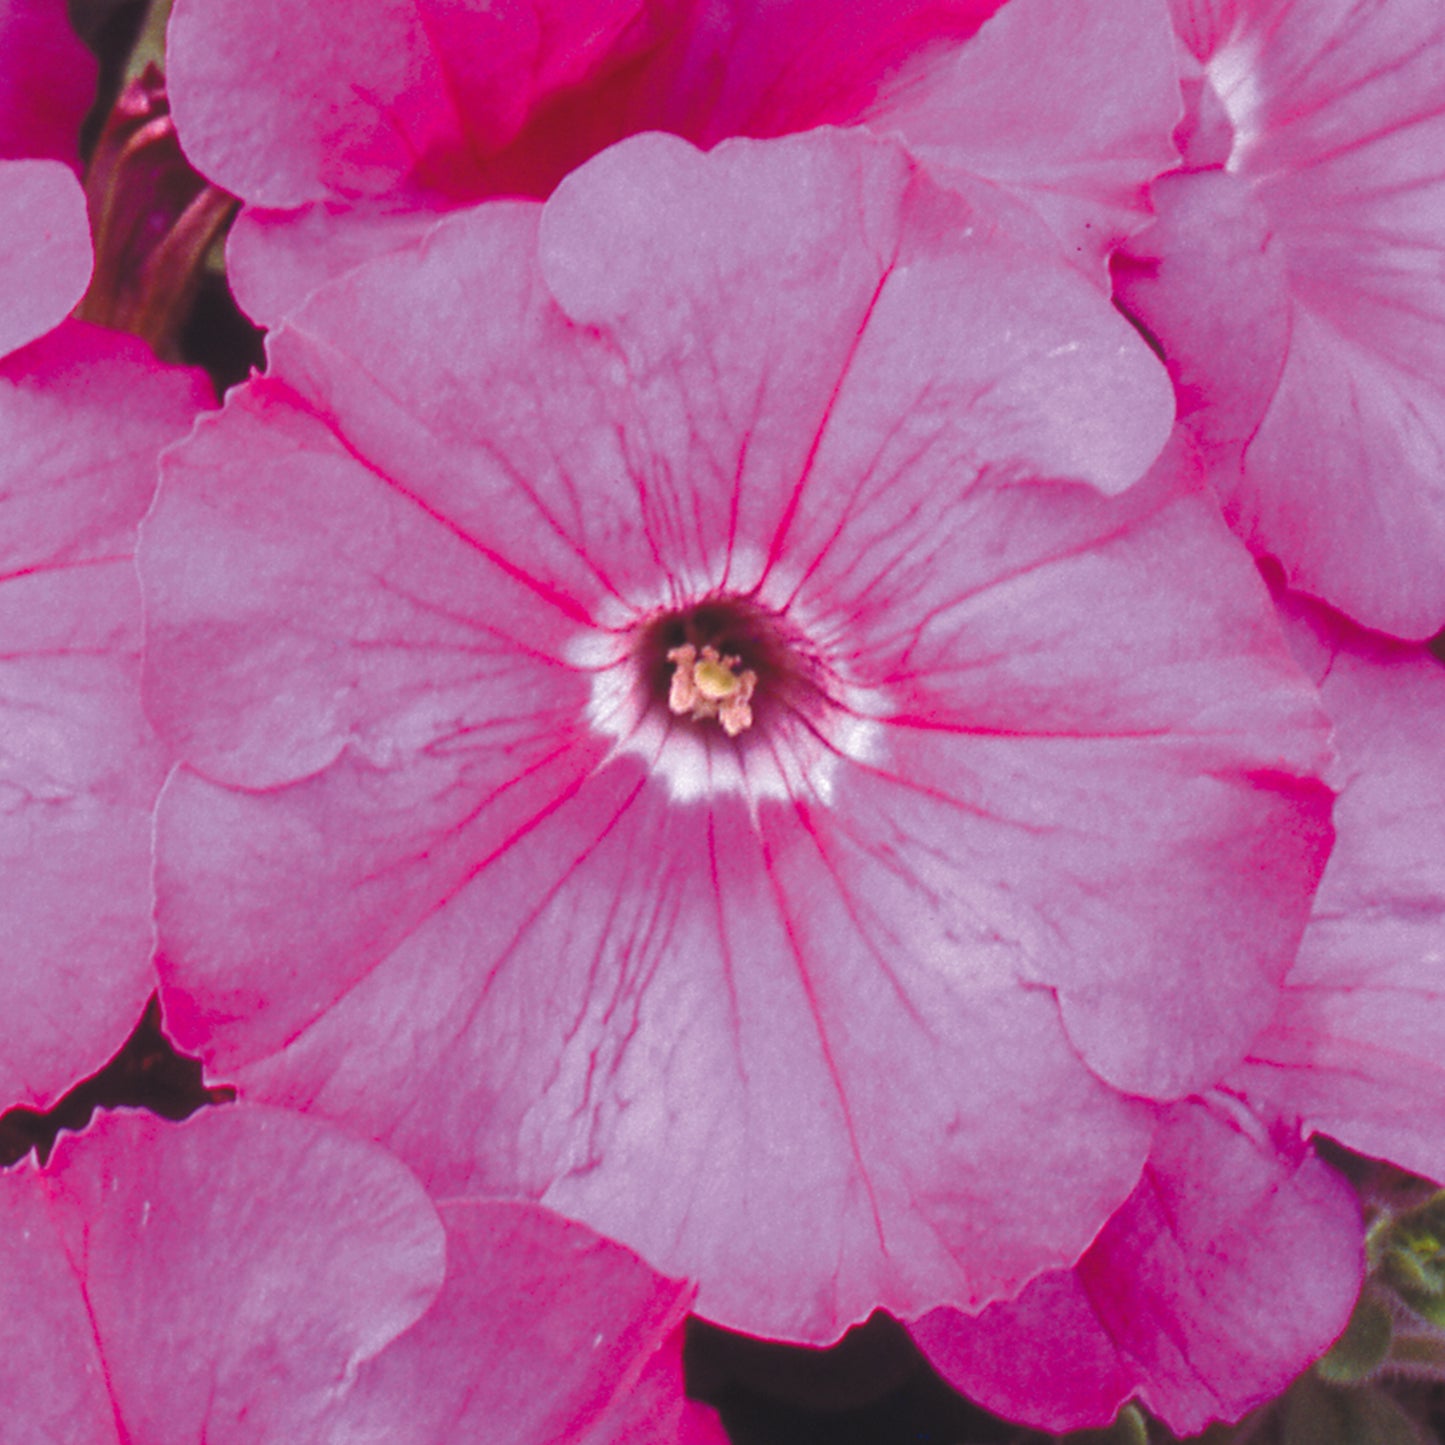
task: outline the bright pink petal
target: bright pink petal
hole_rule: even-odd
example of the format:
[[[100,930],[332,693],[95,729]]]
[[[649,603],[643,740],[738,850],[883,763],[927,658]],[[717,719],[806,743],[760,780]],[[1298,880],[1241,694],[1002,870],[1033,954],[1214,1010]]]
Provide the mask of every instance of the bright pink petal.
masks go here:
[[[617,46],[645,9],[641,0],[590,0],[585,4],[543,0],[500,6],[461,0],[335,0],[297,8],[278,0],[237,7],[219,0],[180,0],[168,28],[168,84],[178,131],[188,156],[204,175],[253,204],[277,207],[379,194],[411,182],[459,195],[475,191],[478,164],[510,140],[541,97],[579,78]]]
[[[1179,1106],[1164,1118],[1141,1183],[1074,1269],[1042,1276],[1013,1303],[993,1305],[976,1318],[941,1310],[912,1325],[914,1337],[949,1381],[979,1403],[1009,1417],[1053,1432],[1105,1425],[1132,1395],[1179,1434],[1194,1435],[1214,1419],[1232,1421],[1276,1393],[1325,1350],[1345,1325],[1361,1282],[1363,1255],[1359,1207],[1344,1181],[1310,1154],[1281,1150],[1243,1110],[1220,1111],[1196,1102]]]
[[[1424,649],[1389,644],[1313,612],[1293,625],[1313,628],[1323,647],[1318,668],[1340,751],[1337,841],[1276,1020],[1254,1046],[1242,1078],[1250,1094],[1363,1152],[1435,1178],[1445,1178],[1445,948],[1440,933],[1445,911],[1445,780],[1441,767],[1441,719],[1445,709],[1445,668]]]
[[[893,147],[833,133],[698,153],[667,137],[629,141],[569,180],[543,213],[495,204],[441,223],[415,251],[381,258],[322,290],[272,342],[273,369],[172,453],[144,541],[154,716],[186,757],[159,810],[158,869],[167,1018],[256,1095],[318,1110],[393,1144],[441,1192],[521,1189],[624,1241],[661,1269],[699,1279],[701,1309],[756,1330],[824,1340],[880,1303],[913,1313],[942,1298],[975,1306],[1076,1255],[1137,1179],[1152,1113],[1085,1067],[1169,1092],[1243,1045],[1218,1030],[1257,1027],[1302,926],[1326,797],[1309,779],[1324,737],[1309,687],[1288,663],[1258,580],[1171,463],[1156,481],[1137,484],[1170,425],[1163,379],[1147,353],[1078,273],[915,177]],[[832,647],[873,701],[841,709],[825,740],[777,735],[779,751],[707,749],[695,730],[620,721],[606,691],[631,620],[714,589],[749,591]],[[1219,952],[1218,1003],[1196,1008],[1198,943],[1170,913],[1237,945]],[[1040,894],[1053,885],[1085,901],[1064,944]],[[1245,862],[1259,890],[1221,910],[1214,875]],[[957,657],[971,608],[985,640],[972,670]],[[1084,689],[1101,656],[1117,671],[1113,687]],[[1168,859],[1132,880],[1150,839]],[[962,848],[988,865],[981,881],[954,862]]]
[[[596,1445],[670,1445],[729,1445],[730,1439],[713,1407],[682,1396],[684,1328],[680,1326],[653,1356],[622,1403],[615,1422],[606,1421],[603,1428],[612,1428],[611,1436],[603,1435]],[[587,1436],[588,1445],[592,1445],[592,1436]]]
[[[511,1445],[675,1445],[688,1415],[701,1432],[711,1414],[685,1401],[678,1344],[692,1289],[659,1276],[622,1248],[533,1205],[457,1199],[439,1206],[447,1231],[447,1279],[442,1291],[422,1321],[361,1369],[347,1396],[327,1421],[324,1440],[384,1440],[390,1445],[439,1445],[458,1440],[485,1439]]]
[[[984,177],[1026,200],[1043,215],[1070,255],[1101,279],[1109,250],[1148,219],[1147,184],[1176,159],[1169,137],[1180,110],[1173,39],[1165,9],[1154,0],[1010,0],[969,44],[913,63],[887,83],[883,95],[863,112],[867,125],[883,134],[896,127],[912,151],[943,177]]]
[[[695,4],[675,43],[640,80],[631,104],[630,129],[666,128],[708,147],[732,135],[774,137],[824,124],[855,124],[866,112],[889,75],[912,59],[951,53],[999,9],[1003,0],[727,0],[721,4]]]
[[[1187,395],[1203,404],[1199,425],[1235,448],[1215,464],[1215,479],[1233,524],[1254,549],[1278,557],[1292,586],[1328,601],[1367,625],[1415,638],[1431,635],[1445,620],[1445,360],[1445,245],[1439,221],[1445,198],[1445,111],[1439,82],[1445,58],[1445,16],[1433,0],[1267,0],[1220,5],[1178,3],[1183,37],[1204,62],[1204,82],[1221,100],[1234,134],[1226,169],[1248,196],[1223,190],[1221,177],[1191,174],[1160,190],[1161,230],[1141,236],[1123,300],[1160,341]],[[1219,345],[1219,333],[1243,325],[1245,373],[1239,374],[1235,345]],[[1227,201],[1223,244],[1217,230],[1220,201]],[[1288,319],[1283,339],[1276,313],[1283,303]],[[1245,265],[1225,265],[1230,247]]]
[[[143,1440],[163,1445],[313,1438],[313,1422],[362,1364],[420,1317],[441,1286],[445,1263],[443,1228],[414,1178],[383,1151],[298,1116],[244,1105],[204,1113],[180,1127],[144,1115],[102,1115],[82,1137],[63,1139],[48,1169],[25,1170],[0,1178],[0,1210],[22,1226],[3,1235],[7,1297],[0,1318],[8,1439]],[[58,1415],[70,1427],[48,1435],[41,1432]],[[10,1379],[15,1365],[28,1359],[34,1372]]]
[[[0,358],[58,326],[84,293],[91,275],[92,253],[84,196],[73,174],[61,164],[46,160],[0,161],[0,347]]]
[[[122,1042],[153,986],[150,863],[151,813],[169,760],[140,710],[140,600],[132,563],[136,525],[155,488],[157,452],[182,434],[205,399],[202,380],[157,364],[139,342],[72,323],[0,363],[0,431],[8,442],[0,462],[0,780],[0,854],[5,860],[0,925],[6,939],[3,968],[6,1005],[0,1029],[0,1106],[18,1102],[46,1107]]]
[[[75,34],[68,21],[65,0],[0,0],[0,158],[51,158],[77,169],[80,127],[94,98],[97,61]],[[0,201],[0,216],[9,211],[9,202]]]

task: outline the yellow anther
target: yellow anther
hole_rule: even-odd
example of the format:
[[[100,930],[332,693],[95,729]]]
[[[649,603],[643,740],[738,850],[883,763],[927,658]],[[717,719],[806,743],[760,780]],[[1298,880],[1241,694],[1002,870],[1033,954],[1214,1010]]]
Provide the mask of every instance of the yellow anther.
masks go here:
[[[712,649],[705,649],[703,658],[695,663],[693,671],[694,685],[703,696],[719,701],[737,692],[742,681],[732,669],[739,662],[737,658],[722,659],[705,655]]]
[[[700,651],[690,643],[669,650],[666,658],[676,666],[669,690],[669,709],[676,716],[690,716],[694,720],[717,719],[731,738],[752,726],[750,703],[758,678],[750,668],[738,671],[740,660],[737,656],[723,657],[710,645]]]

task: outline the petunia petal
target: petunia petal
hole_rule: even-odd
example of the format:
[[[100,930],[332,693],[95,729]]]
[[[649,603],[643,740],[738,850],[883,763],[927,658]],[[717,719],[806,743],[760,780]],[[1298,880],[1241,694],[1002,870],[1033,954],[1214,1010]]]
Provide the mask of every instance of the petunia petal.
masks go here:
[[[131,338],[70,323],[0,363],[0,427],[9,442],[0,463],[0,636],[0,848],[6,879],[0,918],[6,940],[3,969],[6,1003],[0,1034],[0,1107],[19,1102],[46,1107],[107,1057],[124,1039],[153,987],[150,864],[151,811],[169,760],[140,707],[140,599],[132,562],[136,524],[153,494],[158,450],[182,434],[209,394],[201,378],[159,365]]]
[[[0,214],[5,218],[0,233],[0,358],[58,326],[84,293],[91,275],[92,257],[90,234],[83,193],[73,174],[59,162],[47,160],[0,160]]]
[[[1062,1238],[1081,1248],[1090,1226],[1132,1183],[1148,1131],[1147,1116],[1094,1083],[1072,1057],[1046,996],[1020,996],[1008,979],[942,976],[919,952],[890,977],[865,939],[847,926],[827,930],[827,874],[782,815],[760,844],[741,804],[680,810],[619,763],[533,828],[279,1057],[239,1071],[241,1085],[261,1096],[323,1112],[385,1138],[441,1192],[509,1187],[545,1192],[546,1202],[627,1240],[663,1269],[692,1269],[702,1280],[701,1306],[713,1319],[823,1341],[880,1301],[895,1305],[940,1291],[985,1298],[1028,1276]],[[1068,1157],[1071,1186],[1037,1227],[1048,1158]],[[1009,1158],[1021,1114],[1031,1119],[1038,1147],[1027,1161]],[[771,840],[803,855],[796,863],[776,857]],[[437,1099],[425,1110],[390,1101]],[[906,1131],[896,1110],[908,1098]]]
[[[1234,1420],[1279,1391],[1334,1340],[1346,1323],[1360,1285],[1364,1263],[1358,1203],[1342,1179],[1312,1156],[1279,1148],[1247,1114],[1193,1101],[1166,1114],[1140,1185],[1073,1269],[1042,1276],[1015,1301],[992,1306],[976,1318],[941,1310],[912,1325],[914,1337],[949,1381],[990,1409],[1043,1429],[1063,1431],[1107,1424],[1132,1394],[1180,1435],[1194,1435],[1213,1420]]]
[[[248,316],[262,326],[275,327],[321,285],[367,260],[415,242],[440,219],[431,210],[412,207],[396,208],[385,203],[363,199],[350,206],[316,202],[290,210],[242,209],[226,239],[227,280],[235,299]]]
[[[0,1180],[6,1211],[28,1218],[30,1234],[5,1234],[7,1290],[47,1282],[43,1293],[8,1295],[0,1323],[6,1367],[32,1337],[48,1346],[45,1364],[6,1392],[7,1439],[46,1420],[67,1401],[66,1420],[87,1426],[80,1438],[154,1441],[159,1445],[311,1438],[311,1427],[354,1370],[420,1317],[442,1284],[445,1240],[435,1212],[413,1178],[382,1151],[314,1122],[252,1105],[204,1113],[181,1127],[141,1115],[103,1115],[82,1138],[63,1139],[47,1171],[22,1171]]]
[[[1291,313],[1288,274],[1267,213],[1244,181],[1219,169],[1164,175],[1151,187],[1156,222],[1113,260],[1115,295],[1120,305],[1152,334],[1165,338],[1180,420],[1217,460],[1215,484],[1225,491],[1232,522],[1238,524],[1239,499],[1227,490],[1239,441],[1258,431],[1284,366],[1290,340]],[[1217,357],[1229,354],[1230,367],[1219,367]]]
[[[42,1194],[27,1171],[0,1174],[0,1344],[0,1394],[6,1402],[6,1433],[18,1445],[50,1445],[57,1440],[84,1440],[89,1445],[120,1445],[100,1349],[87,1313],[82,1281],[75,1273]]]
[[[69,25],[65,0],[0,0],[0,159],[29,158],[53,159],[76,170],[81,125],[94,98],[98,63]],[[0,203],[0,215],[10,210],[9,200]]]
[[[1234,446],[1216,459],[1213,477],[1235,528],[1257,552],[1275,555],[1293,587],[1331,603],[1365,625],[1415,639],[1430,636],[1445,617],[1445,417],[1445,286],[1440,219],[1445,180],[1445,107],[1441,104],[1445,17],[1433,0],[1255,0],[1228,5],[1179,2],[1178,24],[1227,116],[1233,139],[1226,165],[1234,190],[1208,172],[1167,179],[1156,191],[1162,225],[1131,244],[1122,268],[1124,303],[1159,340],[1201,430]],[[1242,373],[1235,345],[1219,341],[1237,326],[1244,336]],[[1217,234],[1222,205],[1226,245]]]
[[[1445,915],[1445,795],[1440,764],[1440,720],[1445,702],[1445,668],[1423,648],[1394,645],[1290,598],[1293,626],[1319,654],[1315,665],[1340,746],[1336,847],[1322,881],[1309,927],[1271,1027],[1254,1043],[1240,1079],[1251,1097],[1359,1150],[1436,1179],[1445,1179],[1440,1121],[1445,1107],[1445,996],[1441,923]]]
[[[168,71],[174,116],[186,154],[204,175],[253,204],[275,208],[375,195],[413,182],[464,195],[481,161],[511,138],[541,96],[576,79],[605,57],[646,8],[640,0],[590,0],[584,4],[539,0],[501,6],[454,0],[380,0],[361,6],[333,0],[296,9],[280,0],[264,0],[239,8],[211,0],[179,0],[168,28]]]
[[[656,1275],[629,1252],[534,1205],[465,1199],[443,1202],[438,1208],[447,1229],[447,1280],[425,1318],[366,1365],[318,1438],[350,1445],[373,1441],[396,1445],[441,1445],[448,1441],[485,1438],[501,1445],[674,1445],[688,1421],[701,1441],[723,1439],[710,1412],[685,1401],[678,1345],[692,1289]]]
[[[793,445],[813,444],[831,422],[831,387],[842,362],[852,370],[870,369],[851,354],[865,339],[877,370],[888,372],[889,395],[874,410],[896,408],[909,387],[928,424],[946,405],[965,412],[960,427],[972,468],[1009,464],[1092,482],[1102,490],[1119,491],[1143,475],[1167,438],[1171,409],[1161,372],[1147,352],[1098,309],[1095,292],[988,208],[987,197],[945,198],[920,182],[905,213],[910,228],[907,250],[900,253],[892,202],[901,176],[893,151],[880,145],[854,152],[869,157],[868,189],[841,189],[800,145],[775,143],[764,151],[737,141],[718,148],[705,175],[689,147],[661,135],[642,137],[603,156],[563,184],[544,211],[539,252],[547,284],[567,314],[584,325],[627,325],[620,339],[659,406],[671,385],[704,435],[684,434],[679,466],[709,461],[723,483],[735,475],[742,495],[761,488],[749,475],[779,467],[808,479],[807,456],[753,452],[789,409],[820,417],[816,434],[792,424]],[[688,347],[688,327],[705,325],[718,304],[714,269],[723,263],[742,274],[755,267],[798,290],[797,311],[780,315],[764,286],[734,287],[728,301],[757,308],[723,376]],[[802,215],[827,216],[853,269],[848,307],[833,301],[828,348],[805,352],[779,377],[771,361],[787,338],[826,324],[801,313],[821,282],[838,284],[800,244]],[[683,255],[648,228],[650,208],[661,203],[690,228],[695,244]],[[748,395],[765,381],[749,431],[725,408],[729,394]],[[744,234],[718,225],[722,205],[748,218]],[[778,273],[778,247],[794,259],[791,278]],[[902,410],[894,410],[884,435],[908,424]],[[801,209],[799,189],[809,171],[808,208]],[[797,214],[799,222],[780,226],[776,215]],[[655,443],[672,448],[672,438],[654,431]],[[812,395],[787,394],[807,380]],[[849,154],[841,137],[832,143],[840,158]],[[664,265],[672,284],[657,284]],[[870,414],[854,426],[877,425]]]
[[[897,128],[911,151],[946,179],[984,178],[1027,200],[1046,220],[1065,248],[1092,275],[1103,280],[1109,250],[1148,219],[1147,184],[1176,159],[1169,137],[1180,110],[1173,39],[1164,7],[1151,0],[1014,0],[997,11],[970,44],[914,60],[887,81],[880,96],[861,113],[867,125],[882,134]]]

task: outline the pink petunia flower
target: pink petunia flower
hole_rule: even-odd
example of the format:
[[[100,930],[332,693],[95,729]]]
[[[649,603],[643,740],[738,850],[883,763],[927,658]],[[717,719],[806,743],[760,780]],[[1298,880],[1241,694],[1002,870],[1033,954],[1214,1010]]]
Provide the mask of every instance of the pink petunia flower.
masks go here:
[[[81,125],[93,101],[97,74],[97,62],[68,24],[66,0],[0,0],[0,160],[29,158],[57,160],[77,169]]]
[[[1212,450],[1211,477],[1233,526],[1255,551],[1278,558],[1292,586],[1333,604],[1366,625],[1411,638],[1428,637],[1445,621],[1445,269],[1445,13],[1435,0],[1174,0],[1173,11],[1186,52],[1191,117],[1182,133],[1186,166],[1152,188],[1159,223],[1132,242],[1115,270],[1121,302],[1160,342],[1178,387],[1182,422]]]
[[[179,135],[196,168],[248,203],[229,241],[229,275],[241,303],[258,319],[274,323],[322,281],[375,254],[413,240],[444,213],[492,195],[545,196],[568,171],[625,135],[662,128],[708,147],[731,135],[776,136],[831,122],[901,133],[942,176],[985,177],[1040,212],[1078,262],[1102,282],[1107,249],[1145,221],[1147,183],[1176,158],[1168,137],[1180,109],[1167,16],[1159,0],[1002,0],[597,0],[564,6],[545,0],[498,7],[471,0],[333,0],[307,5],[304,18],[276,0],[238,7],[221,0],[178,0],[169,31],[169,77]]]
[[[1231,1097],[1218,1093],[1164,1110],[1141,1182],[1074,1267],[1041,1275],[1014,1301],[993,1305],[976,1316],[938,1310],[912,1325],[913,1335],[949,1383],[996,1412],[1046,1430],[1070,1430],[1107,1425],[1126,1401],[1135,1396],[1180,1435],[1194,1435],[1216,1420],[1233,1421],[1278,1393],[1333,1342],[1346,1325],[1363,1277],[1363,1233],[1358,1202],[1344,1181],[1282,1130],[1271,1131]]]
[[[63,1139],[46,1169],[26,1167],[0,1177],[0,1390],[6,1403],[6,1440],[21,1445],[59,1440],[207,1443],[386,1440],[391,1445],[442,1445],[486,1419],[488,1439],[519,1445],[677,1440],[685,1419],[699,1444],[720,1439],[710,1413],[683,1402],[674,1339],[691,1290],[653,1274],[626,1252],[531,1205],[465,1200],[433,1206],[411,1174],[385,1152],[313,1120],[248,1104],[205,1111],[179,1127],[142,1115],[104,1115],[82,1136]],[[651,1392],[634,1403],[627,1398],[640,1380]]]
[[[157,841],[164,1010],[175,1035],[250,1095],[322,1113],[392,1145],[437,1193],[522,1191],[623,1241],[666,1272],[699,1279],[702,1312],[759,1333],[823,1341],[880,1304],[906,1316],[945,1303],[973,1309],[1076,1257],[1138,1181],[1160,1102],[1209,1086],[1271,1015],[1328,843],[1324,718],[1283,644],[1260,581],[1179,454],[1148,471],[1171,427],[1167,379],[1136,335],[1052,246],[1030,251],[987,207],[934,188],[896,147],[842,131],[698,152],[668,136],[625,141],[569,178],[549,202],[482,206],[322,290],[271,342],[271,366],[173,452],[140,551],[149,618],[148,705],[185,762],[163,794]]]
[[[1441,765],[1445,710],[1445,667],[1426,649],[1372,636],[1305,602],[1285,597],[1296,652],[1319,684],[1336,729],[1340,759],[1331,780],[1340,793],[1336,808],[1338,840],[1321,884],[1312,918],[1271,1026],[1253,1045],[1240,1078],[1248,1096],[1362,1152],[1445,1182],[1445,940],[1445,775]]]

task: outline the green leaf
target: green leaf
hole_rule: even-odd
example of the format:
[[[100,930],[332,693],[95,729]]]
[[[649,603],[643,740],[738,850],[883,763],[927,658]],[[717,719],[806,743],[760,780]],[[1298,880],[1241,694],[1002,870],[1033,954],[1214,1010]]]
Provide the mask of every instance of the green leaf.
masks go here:
[[[1281,1401],[1283,1422],[1282,1445],[1429,1445],[1411,1418],[1387,1395],[1372,1387],[1335,1387],[1306,1374]]]
[[[1388,1357],[1393,1337],[1393,1326],[1389,1310],[1367,1287],[1358,1300],[1345,1331],[1315,1367],[1321,1378],[1333,1384],[1356,1384],[1370,1377]]]

